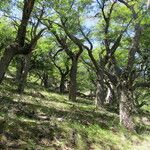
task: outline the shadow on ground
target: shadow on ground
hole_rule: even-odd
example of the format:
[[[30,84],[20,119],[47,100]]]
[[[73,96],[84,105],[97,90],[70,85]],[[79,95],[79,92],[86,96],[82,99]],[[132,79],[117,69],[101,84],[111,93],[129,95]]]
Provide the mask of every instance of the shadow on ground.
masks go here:
[[[12,148],[17,149],[21,148],[29,142],[33,140],[35,144],[36,143],[40,145],[41,144],[43,140],[51,142],[52,141],[57,137],[57,139],[59,138],[63,138],[62,129],[60,128],[59,127],[58,123],[54,123],[54,121],[50,118],[57,118],[62,120],[62,122],[64,121],[68,121],[74,123],[79,123],[86,126],[91,126],[89,125],[95,124],[99,125],[101,128],[108,129],[114,125],[114,121],[119,121],[113,116],[109,116],[106,114],[98,112],[91,110],[86,111],[80,110],[73,106],[68,110],[63,110],[52,107],[42,106],[41,105],[24,102],[19,102],[13,101],[13,99],[9,97],[4,96],[0,98],[0,131],[1,139],[0,148]],[[19,143],[18,140],[22,141],[24,143]]]

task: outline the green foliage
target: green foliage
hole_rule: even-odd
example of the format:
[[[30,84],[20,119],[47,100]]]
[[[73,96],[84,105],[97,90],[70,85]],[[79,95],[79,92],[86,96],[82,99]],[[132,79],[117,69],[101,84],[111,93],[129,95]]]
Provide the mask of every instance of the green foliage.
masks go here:
[[[2,10],[8,6],[8,4],[9,4],[13,1],[11,0],[3,0],[1,1],[0,2],[0,10]]]
[[[135,115],[135,122],[139,135],[126,130],[119,125],[119,115],[107,111],[103,108],[99,109],[95,108],[93,100],[78,98],[76,103],[68,101],[67,95],[60,95],[49,91],[52,90],[56,91],[60,84],[61,73],[66,71],[71,65],[71,59],[78,59],[77,87],[79,92],[96,92],[97,73],[101,68],[101,63],[108,60],[107,64],[104,65],[104,74],[105,84],[111,82],[107,75],[112,75],[117,77],[117,81],[121,82],[123,76],[117,76],[114,70],[115,63],[113,59],[115,58],[117,66],[125,73],[129,61],[133,38],[135,33],[134,28],[138,21],[141,21],[140,24],[142,31],[140,38],[139,47],[133,57],[133,67],[127,72],[127,76],[131,76],[135,75],[135,79],[131,79],[127,85],[131,83],[133,86],[137,82],[141,81],[150,82],[150,46],[149,42],[150,40],[149,13],[146,13],[142,0],[134,1],[128,1],[129,7],[118,1],[113,5],[113,2],[106,0],[100,2],[104,4],[104,10],[98,5],[97,1],[89,0],[37,0],[33,11],[28,23],[26,37],[27,44],[33,35],[33,28],[37,28],[37,32],[46,27],[45,32],[36,44],[31,61],[31,66],[27,86],[24,93],[20,95],[15,92],[16,84],[13,80],[16,68],[14,61],[9,68],[9,78],[0,86],[0,148],[10,149],[16,146],[15,149],[73,149],[82,150],[93,149],[97,150],[104,149],[124,150],[135,149],[149,149],[148,131],[150,130],[147,112],[150,110],[149,106],[144,104],[142,108],[137,110],[141,113]],[[1,17],[0,22],[0,57],[5,48],[14,44],[16,32],[20,22],[23,6],[23,1],[19,0],[15,1],[4,0],[0,2],[0,10],[2,10],[2,17],[6,13],[9,18]],[[139,106],[144,102],[149,103],[150,94],[148,90],[139,88],[133,92],[135,106]],[[93,45],[92,53],[95,60],[98,65],[98,69],[96,70],[87,52],[87,46],[89,47],[91,41]],[[46,73],[50,83],[49,87],[46,89],[38,85]],[[113,52],[109,52],[120,35],[123,38],[118,43],[116,50]],[[80,47],[84,48],[82,54],[77,58]],[[137,19],[132,13],[132,7],[137,14]],[[112,14],[109,16],[112,6],[113,7]],[[10,11],[6,11],[9,7],[13,7]],[[116,90],[120,85],[116,83]],[[43,10],[43,16],[40,15]],[[106,60],[103,60],[107,54]],[[68,81],[69,74],[66,78]],[[68,55],[68,50],[71,54]],[[81,32],[81,28],[84,33]],[[30,81],[33,83],[28,83]]]
[[[3,47],[4,49],[7,45],[8,47],[8,44],[12,42],[14,37],[15,31],[14,33],[14,29],[10,26],[10,22],[5,18],[1,18],[0,21],[0,48],[1,46],[0,51]]]

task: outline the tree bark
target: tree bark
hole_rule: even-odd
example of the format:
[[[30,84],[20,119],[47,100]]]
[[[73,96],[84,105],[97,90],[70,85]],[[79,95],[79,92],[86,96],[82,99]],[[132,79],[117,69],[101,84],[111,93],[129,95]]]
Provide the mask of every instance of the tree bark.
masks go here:
[[[104,105],[104,104],[106,97],[106,92],[104,80],[104,74],[101,72],[99,72],[99,74],[97,76],[98,79],[97,80],[96,94],[95,103],[96,107],[103,107]]]
[[[69,76],[70,77],[69,90],[69,100],[74,101],[76,101],[77,89],[77,79],[76,81],[77,75],[77,65],[78,63],[76,59],[72,59],[72,64]]]
[[[123,85],[120,91],[120,111],[119,109],[120,113],[119,112],[120,116],[120,124],[124,126],[125,127],[130,130],[134,130],[134,124],[132,116],[133,107],[132,103],[133,99],[132,100],[133,96],[132,91],[128,89],[125,85]]]
[[[33,53],[31,53],[27,55],[22,57],[22,59],[20,61],[20,65],[17,72],[17,76],[18,86],[18,90],[17,88],[18,93],[23,93],[24,91],[25,86],[27,79],[28,74],[30,67],[30,62],[32,54]]]
[[[11,61],[16,54],[27,54],[29,49],[30,51],[32,47],[36,43],[39,37],[38,36],[32,40],[31,40],[32,42],[26,47],[30,47],[28,48],[26,48],[25,43],[26,34],[28,22],[29,22],[30,16],[32,12],[35,2],[35,0],[27,0],[29,1],[24,1],[23,4],[22,17],[21,22],[18,28],[17,35],[15,39],[16,39],[14,43],[9,45],[10,46],[5,49],[3,56],[0,61],[0,83],[2,82],[7,69]]]
[[[65,84],[65,80],[66,76],[63,74],[61,74],[60,89],[60,93],[65,93],[65,87],[66,89]]]
[[[128,129],[130,130],[134,130],[134,125],[132,115],[133,109],[134,111],[133,102],[134,104],[133,97],[133,85],[135,78],[134,64],[135,62],[136,53],[139,49],[140,38],[141,36],[141,31],[140,22],[138,22],[135,26],[135,35],[134,35],[131,48],[128,54],[128,60],[126,69],[120,78],[121,91],[120,102],[120,123]]]
[[[117,95],[118,97],[117,90],[115,87],[116,86],[113,86],[110,82],[109,85],[110,86],[106,85],[108,86],[107,90],[106,103],[110,103],[109,104],[114,106],[118,106],[119,102],[118,103],[118,99]]]
[[[4,76],[11,61],[15,55],[15,51],[13,49],[9,48],[5,49],[4,53],[0,61],[0,83],[2,83]]]
[[[112,104],[114,96],[114,92],[109,88],[107,88],[107,94],[106,99],[106,103],[111,104]]]
[[[19,55],[21,56],[17,56],[16,59],[17,65],[16,70],[17,68],[16,73],[16,82],[19,83],[21,78],[22,71],[23,71],[24,64],[23,59],[23,55]]]
[[[43,77],[43,83],[45,88],[48,88],[49,86],[48,80],[49,78],[48,73],[44,72]]]

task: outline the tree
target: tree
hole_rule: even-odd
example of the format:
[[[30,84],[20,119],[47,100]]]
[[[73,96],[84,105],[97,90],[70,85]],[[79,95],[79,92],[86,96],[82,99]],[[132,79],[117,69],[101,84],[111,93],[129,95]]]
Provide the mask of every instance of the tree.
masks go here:
[[[58,43],[63,50],[64,50],[71,60],[71,67],[69,75],[70,80],[69,87],[69,99],[73,101],[76,101],[77,89],[77,80],[76,82],[77,76],[78,60],[83,51],[83,47],[80,43],[78,38],[74,35],[79,33],[78,25],[79,19],[78,13],[80,13],[75,10],[73,6],[75,6],[79,7],[79,5],[71,1],[71,2],[64,1],[63,3],[65,4],[66,7],[61,7],[58,9],[59,2],[57,1],[55,4],[53,1],[53,7],[51,7],[55,10],[55,14],[54,16],[55,20],[52,19],[52,17],[44,20],[43,24],[46,25],[49,30],[54,36],[57,40]],[[73,16],[75,19],[76,17],[76,21],[74,22]],[[70,13],[69,14],[65,12],[69,12],[70,10]],[[56,20],[58,20],[58,22],[54,21]],[[60,5],[63,6],[65,6],[64,5]],[[77,24],[77,26],[74,25]]]
[[[104,103],[105,99],[105,93],[104,89],[108,80],[116,87],[120,105],[120,122],[127,128],[133,130],[134,126],[132,118],[133,104],[132,106],[133,100],[133,90],[132,90],[134,79],[135,81],[135,73],[134,66],[136,63],[136,53],[139,49],[140,38],[141,34],[140,19],[138,21],[139,14],[138,10],[134,10],[134,8],[124,1],[119,1],[122,3],[126,6],[129,10],[126,15],[124,13],[122,17],[117,14],[116,16],[121,19],[119,19],[119,23],[118,25],[117,21],[113,22],[112,17],[112,13],[114,15],[118,12],[114,13],[113,13],[114,7],[116,4],[117,6],[116,2],[112,3],[109,8],[110,8],[108,11],[108,2],[106,5],[105,0],[102,4],[98,1],[99,6],[102,11],[102,19],[104,20],[104,24],[102,24],[103,30],[100,32],[104,34],[100,37],[103,41],[104,47],[104,52],[102,51],[99,62],[97,62],[92,53],[92,48],[85,47],[88,51],[90,57],[97,71],[99,83],[97,88],[98,90],[96,95],[100,95],[98,102],[100,102],[100,106]],[[121,43],[124,38],[126,38],[125,34],[127,31],[132,29],[128,27],[130,26],[133,21],[132,27],[134,28],[134,37],[129,37],[131,38],[128,44],[132,42],[132,46],[129,49],[126,63],[122,69],[117,63],[115,54],[121,47]],[[86,36],[84,32],[82,32],[85,38],[91,47],[92,47],[92,43],[88,37],[89,36]],[[124,28],[120,30],[119,28],[119,24],[121,24],[122,20],[125,27]],[[128,15],[132,15],[132,17],[133,18],[124,20]],[[117,24],[117,29],[115,28],[115,24]],[[137,6],[137,7],[141,7],[138,4],[137,2]],[[114,17],[113,15],[113,19],[115,19],[115,15]],[[114,71],[111,69],[113,67]],[[107,14],[105,10],[107,10]],[[120,9],[119,7],[118,10]],[[126,23],[124,22],[127,21]]]
[[[16,55],[21,54],[26,55],[32,51],[34,46],[37,42],[37,41],[41,36],[43,32],[46,29],[42,29],[28,42],[26,42],[26,38],[27,28],[31,15],[35,2],[35,0],[30,0],[28,1],[24,0],[23,5],[22,16],[20,24],[18,28],[16,37],[13,43],[9,44],[5,49],[3,56],[0,61],[0,69],[1,67],[0,76],[0,83],[1,83],[4,77],[6,70],[8,67],[11,61],[14,57]]]
[[[60,50],[59,50],[55,52],[51,51],[53,52],[50,52],[50,56],[52,61],[54,65],[58,70],[60,75],[60,84],[59,89],[60,93],[65,93],[66,87],[65,85],[66,79],[68,75],[70,70],[69,65],[69,58],[64,54],[66,53],[62,54],[58,54],[63,51],[62,50],[61,48]]]
[[[34,50],[37,45],[37,42],[36,41],[32,47],[31,53],[30,51],[27,55],[24,55],[20,56],[20,57],[17,62],[18,64],[16,79],[18,80],[16,80],[18,83],[18,87],[17,91],[20,93],[23,93],[24,92],[24,88],[26,83],[28,73],[30,69],[30,65],[31,65],[30,63],[32,55],[32,51]],[[38,12],[34,11],[33,14],[34,16],[39,15],[39,19],[35,20],[30,24],[32,24],[31,27],[29,26],[31,29],[30,28],[26,36],[26,39],[29,41],[38,34],[39,30],[38,32],[38,27],[43,16],[45,7],[44,6],[43,4],[42,7]],[[38,39],[38,41],[41,37],[41,36]],[[35,18],[36,17],[32,18],[35,19]]]

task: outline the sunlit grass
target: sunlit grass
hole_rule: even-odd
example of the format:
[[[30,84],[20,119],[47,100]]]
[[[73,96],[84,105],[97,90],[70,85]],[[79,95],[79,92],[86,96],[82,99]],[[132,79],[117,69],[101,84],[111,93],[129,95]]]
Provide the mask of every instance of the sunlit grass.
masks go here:
[[[54,150],[59,149],[61,150],[69,148],[72,150],[86,150],[90,149],[97,150],[139,150],[149,150],[150,145],[149,144],[150,141],[147,129],[149,128],[144,125],[141,125],[140,134],[130,132],[119,126],[119,118],[117,114],[108,112],[103,108],[97,110],[93,104],[93,101],[85,99],[78,98],[78,102],[73,102],[69,101],[67,95],[60,95],[56,93],[50,92],[41,87],[37,85],[29,84],[24,93],[20,95],[15,92],[15,85],[11,86],[13,81],[7,81],[0,86],[0,132],[0,139],[2,144],[0,146],[8,149],[14,146],[18,147],[20,149],[50,149]],[[141,121],[137,116],[137,124]],[[145,132],[142,132],[144,128]]]

